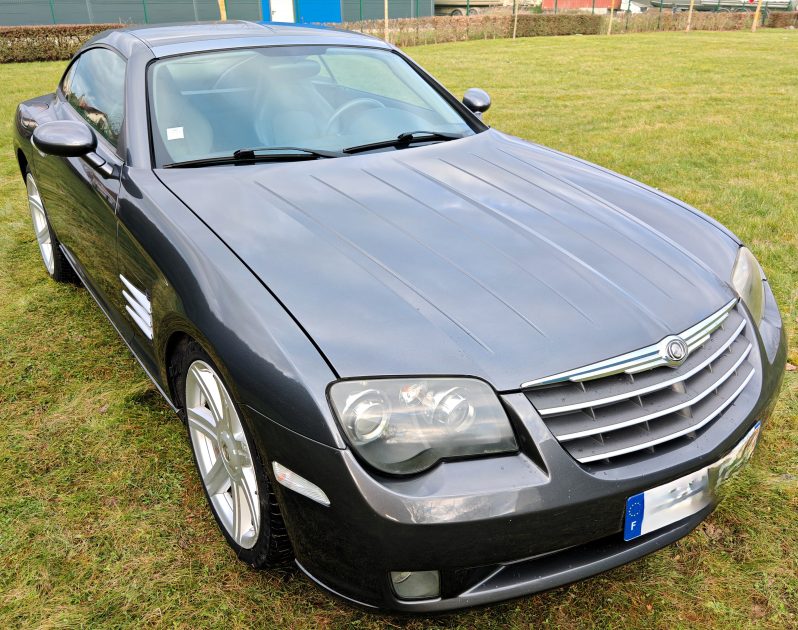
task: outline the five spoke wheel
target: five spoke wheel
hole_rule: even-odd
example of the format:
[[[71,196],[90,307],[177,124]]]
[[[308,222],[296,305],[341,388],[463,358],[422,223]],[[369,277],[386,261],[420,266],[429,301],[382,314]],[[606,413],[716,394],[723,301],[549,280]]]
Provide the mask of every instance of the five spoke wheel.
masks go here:
[[[240,419],[229,394],[221,380],[212,367],[203,360],[195,360],[187,369],[185,385],[185,408],[189,431],[200,474],[210,500],[222,524],[231,538],[242,548],[249,549],[255,545],[259,536],[261,516],[257,482],[252,453]]]
[[[55,272],[55,266],[53,244],[48,222],[38,188],[32,175],[29,172],[26,177],[26,181],[28,201],[35,233],[43,261],[48,272],[52,276]]]

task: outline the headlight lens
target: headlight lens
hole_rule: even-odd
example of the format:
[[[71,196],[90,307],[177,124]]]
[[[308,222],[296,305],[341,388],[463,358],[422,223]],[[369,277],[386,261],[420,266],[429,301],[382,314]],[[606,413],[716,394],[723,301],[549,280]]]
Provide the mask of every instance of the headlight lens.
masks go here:
[[[414,379],[378,379],[336,382],[330,387],[330,397],[334,411],[351,445],[363,459],[379,470],[394,474],[413,474],[429,468],[442,459],[511,452],[517,450],[517,444],[507,415],[491,387],[479,380],[464,378],[418,378]]]
[[[732,275],[732,284],[742,300],[744,301],[758,326],[764,314],[765,298],[763,282],[764,278],[761,268],[752,252],[747,247],[741,247],[735,263]]]

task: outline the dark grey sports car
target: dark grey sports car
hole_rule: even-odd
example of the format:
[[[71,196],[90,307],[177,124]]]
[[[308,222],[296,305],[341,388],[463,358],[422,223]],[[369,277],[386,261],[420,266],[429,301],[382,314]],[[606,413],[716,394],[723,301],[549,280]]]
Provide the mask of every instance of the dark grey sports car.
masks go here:
[[[401,611],[433,612],[504,600],[584,578],[652,552],[688,533],[715,508],[721,483],[749,458],[778,393],[787,347],[777,306],[758,262],[734,235],[704,214],[658,191],[591,164],[488,128],[480,118],[491,102],[482,90],[469,90],[461,103],[396,48],[372,38],[342,31],[240,23],[130,28],[106,33],[86,44],[70,63],[56,91],[19,105],[14,143],[45,268],[56,281],[80,281],[96,300],[158,388],[186,423],[199,473],[219,528],[240,559],[259,569],[292,559],[323,588],[359,605]]]

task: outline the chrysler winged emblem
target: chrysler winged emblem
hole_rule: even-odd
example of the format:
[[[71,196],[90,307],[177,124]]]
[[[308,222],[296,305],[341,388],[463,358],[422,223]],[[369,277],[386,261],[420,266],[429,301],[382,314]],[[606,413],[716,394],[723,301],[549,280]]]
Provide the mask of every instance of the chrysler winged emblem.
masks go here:
[[[659,346],[659,352],[661,357],[669,366],[676,367],[680,366],[687,358],[689,351],[688,344],[679,336],[673,335],[663,339]]]

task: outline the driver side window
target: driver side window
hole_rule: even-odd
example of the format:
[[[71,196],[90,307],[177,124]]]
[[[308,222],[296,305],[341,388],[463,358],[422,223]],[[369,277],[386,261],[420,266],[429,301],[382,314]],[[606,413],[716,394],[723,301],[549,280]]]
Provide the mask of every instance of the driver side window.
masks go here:
[[[124,58],[109,49],[98,48],[85,51],[75,62],[65,76],[61,86],[66,99],[85,120],[100,134],[116,147],[121,130],[124,113],[124,80],[126,64]]]

